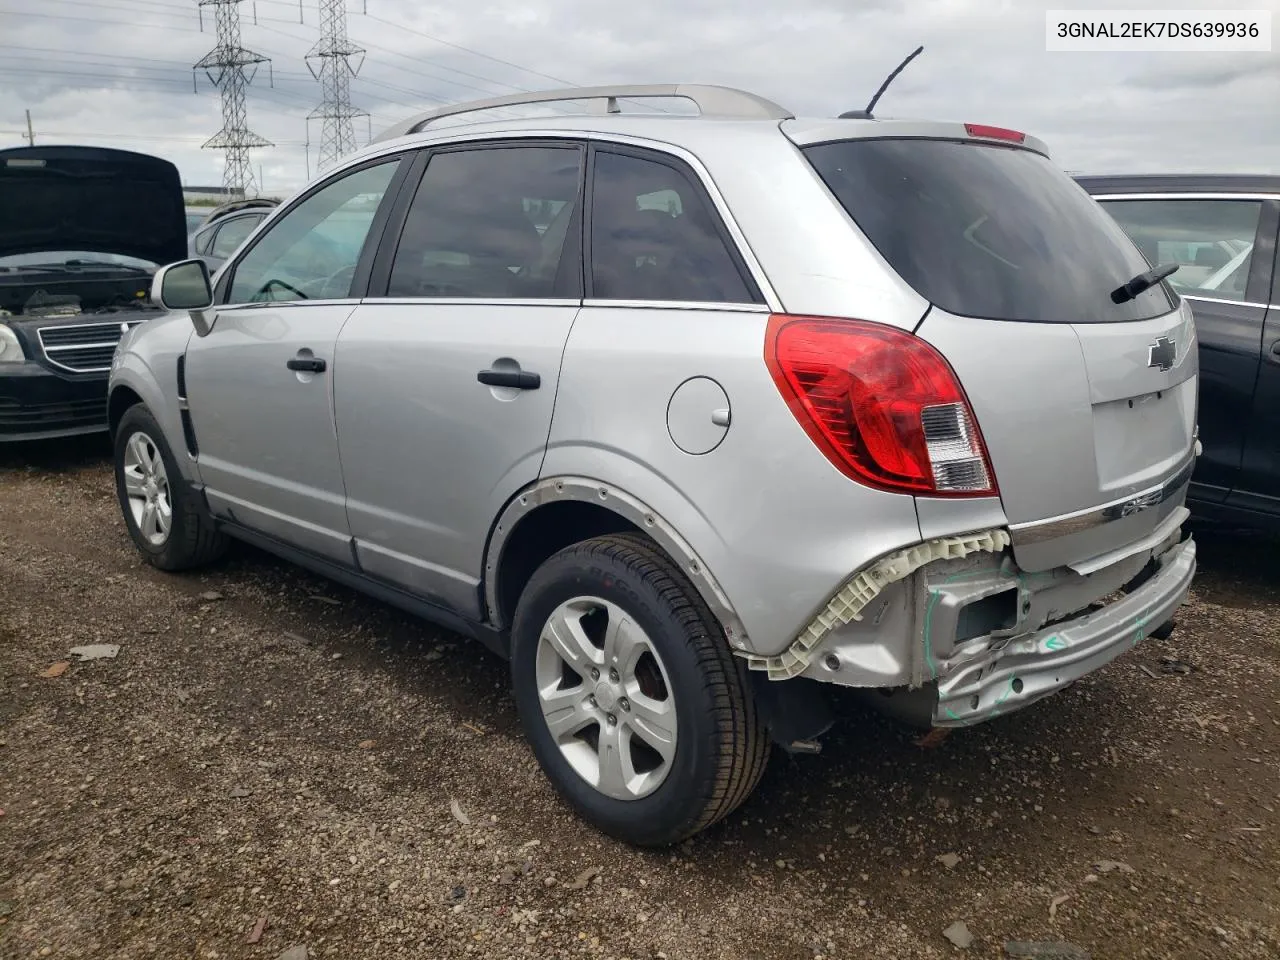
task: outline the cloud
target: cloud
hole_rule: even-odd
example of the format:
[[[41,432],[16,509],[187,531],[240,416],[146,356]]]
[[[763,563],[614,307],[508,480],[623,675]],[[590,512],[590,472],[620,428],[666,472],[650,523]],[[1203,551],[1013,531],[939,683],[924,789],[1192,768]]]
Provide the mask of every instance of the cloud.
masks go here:
[[[864,105],[889,71],[919,43],[926,49],[889,88],[877,108],[881,115],[976,120],[1029,130],[1049,143],[1060,166],[1079,171],[1247,171],[1279,173],[1280,83],[1276,55],[1047,53],[1044,10],[1072,6],[1067,0],[875,0],[853,4],[843,0],[649,0],[641,4],[589,4],[582,0],[484,0],[470,4],[372,0],[349,0],[349,34],[368,54],[351,87],[352,101],[372,116],[355,124],[358,143],[406,116],[446,103],[567,84],[698,82],[743,86],[805,114],[829,116]],[[38,142],[96,143],[157,153],[176,161],[188,183],[220,183],[221,155],[200,145],[222,126],[219,96],[203,76],[193,93],[191,67],[216,43],[208,6],[203,33],[194,0],[0,0],[0,145],[23,143],[24,108],[30,108]],[[247,92],[248,126],[277,146],[252,152],[268,191],[291,192],[314,173],[320,122],[304,120],[321,96],[303,58],[318,36],[317,0],[304,0],[301,24],[296,0],[247,0],[241,5],[243,45],[270,56]],[[1087,0],[1075,6],[1127,8],[1133,3]],[[1252,6],[1270,9],[1280,23],[1280,0],[1253,0]],[[1204,3],[1163,0],[1162,6],[1204,7]]]

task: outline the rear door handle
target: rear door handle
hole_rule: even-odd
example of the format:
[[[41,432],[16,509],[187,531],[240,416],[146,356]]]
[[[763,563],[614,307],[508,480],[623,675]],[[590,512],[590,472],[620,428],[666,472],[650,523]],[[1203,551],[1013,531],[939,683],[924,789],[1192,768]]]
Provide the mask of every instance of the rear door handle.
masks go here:
[[[487,369],[477,372],[477,379],[480,383],[491,386],[511,387],[523,390],[535,390],[540,388],[540,375],[532,372],[517,370],[502,370]]]
[[[311,357],[296,357],[288,360],[286,365],[289,370],[300,372],[311,372],[318,373],[323,372],[328,368],[325,360],[321,358]]]

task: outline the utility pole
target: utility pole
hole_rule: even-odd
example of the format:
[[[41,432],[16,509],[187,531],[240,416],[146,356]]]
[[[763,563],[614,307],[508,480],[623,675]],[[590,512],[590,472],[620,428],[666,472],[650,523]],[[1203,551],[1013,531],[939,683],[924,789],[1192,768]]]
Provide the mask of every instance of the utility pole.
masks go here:
[[[245,88],[252,80],[259,64],[271,62],[268,57],[242,47],[241,42],[239,0],[197,0],[202,15],[204,6],[214,6],[217,46],[194,65],[193,70],[203,70],[214,85],[220,89],[223,126],[220,131],[203,144],[203,148],[224,150],[226,158],[223,182],[228,191],[247,197],[257,193],[253,167],[249,158],[249,149],[273,146],[273,144],[247,128]]]
[[[27,130],[26,138],[29,146],[34,146],[34,135],[32,125],[30,109],[25,110]]]
[[[321,83],[323,101],[309,114],[307,119],[323,119],[322,132],[318,152],[317,171],[322,172],[356,147],[353,118],[367,115],[366,111],[352,106],[350,99],[350,79],[358,73],[366,51],[350,41],[347,35],[347,12],[345,0],[320,0],[320,21],[321,37],[305,56],[311,74]],[[360,58],[354,66],[349,62],[352,57]]]

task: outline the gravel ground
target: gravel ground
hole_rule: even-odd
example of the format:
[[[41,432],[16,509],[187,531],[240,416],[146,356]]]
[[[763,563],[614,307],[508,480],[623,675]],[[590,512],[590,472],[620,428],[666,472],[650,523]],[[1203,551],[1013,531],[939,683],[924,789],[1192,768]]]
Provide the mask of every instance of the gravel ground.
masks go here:
[[[1097,958],[1280,956],[1280,630],[1280,553],[1273,542],[1203,537],[1199,580],[1171,639],[1147,642],[1103,672],[1024,712],[921,746],[918,735],[848,703],[819,757],[776,755],[757,794],[730,820],[671,853],[637,852],[600,836],[566,812],[539,773],[517,726],[502,663],[473,644],[246,548],[202,575],[168,576],[143,565],[128,542],[114,497],[105,442],[76,441],[0,451],[0,957],[331,958],[558,957],[799,960],[847,958],[1005,957],[1007,941],[1071,942]],[[77,645],[119,644],[118,656],[48,670]],[[960,920],[973,940],[961,951],[942,932]]]

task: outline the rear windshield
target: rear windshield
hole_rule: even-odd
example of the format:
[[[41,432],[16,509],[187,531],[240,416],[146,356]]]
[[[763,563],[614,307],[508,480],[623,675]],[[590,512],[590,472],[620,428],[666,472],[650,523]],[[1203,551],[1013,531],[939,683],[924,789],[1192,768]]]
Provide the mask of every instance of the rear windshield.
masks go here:
[[[804,148],[804,154],[845,209],[891,266],[922,296],[949,313],[995,319],[1046,322],[1102,322],[1147,319],[1172,311],[1176,302],[1163,284],[1117,306],[1109,293],[1151,267],[1129,238],[1086,192],[1042,155],[1028,150],[960,141],[909,139],[866,139],[825,143]]]

